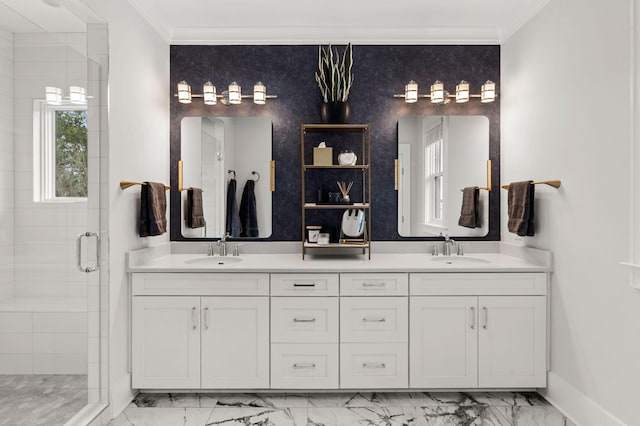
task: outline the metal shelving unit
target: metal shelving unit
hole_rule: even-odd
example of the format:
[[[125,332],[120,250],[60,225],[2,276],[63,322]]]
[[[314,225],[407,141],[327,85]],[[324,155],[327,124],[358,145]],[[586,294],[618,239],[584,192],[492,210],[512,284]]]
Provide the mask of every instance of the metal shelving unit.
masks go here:
[[[371,173],[370,168],[371,152],[370,129],[369,124],[301,124],[301,184],[302,250],[302,258],[305,259],[305,253],[310,250],[321,250],[326,253],[332,249],[351,250],[355,249],[362,250],[363,255],[367,254],[370,260],[371,254],[370,246],[371,238]],[[327,210],[346,210],[348,209],[358,209],[363,210],[365,217],[365,230],[362,238],[357,239],[340,237],[338,243],[323,244],[311,243],[306,240],[307,215],[312,211]],[[307,192],[307,173],[322,173],[331,170],[342,170],[350,172],[354,170],[361,170],[360,182],[354,181],[354,186],[361,183],[360,199],[354,200],[353,204],[318,204],[313,200],[308,199]],[[359,135],[358,141],[347,142],[352,150],[358,154],[357,164],[352,166],[338,165],[312,165],[312,146],[308,139],[313,135],[323,135]]]

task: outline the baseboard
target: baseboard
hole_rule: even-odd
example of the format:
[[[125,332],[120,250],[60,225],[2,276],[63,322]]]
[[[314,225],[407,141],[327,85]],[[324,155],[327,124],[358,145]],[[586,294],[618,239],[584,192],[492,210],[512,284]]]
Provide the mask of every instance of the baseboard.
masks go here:
[[[113,384],[110,390],[110,409],[112,418],[117,417],[128,405],[134,398],[136,393],[131,388],[131,374],[127,374]]]
[[[567,382],[558,375],[552,372],[548,372],[548,385],[546,390],[539,390],[542,395],[568,418],[579,426],[626,426],[626,424]]]

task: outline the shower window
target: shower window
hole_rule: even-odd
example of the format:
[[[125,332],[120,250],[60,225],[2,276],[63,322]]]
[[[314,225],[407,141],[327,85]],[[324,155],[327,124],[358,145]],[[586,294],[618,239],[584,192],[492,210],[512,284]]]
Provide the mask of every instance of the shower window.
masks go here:
[[[70,104],[65,104],[57,106],[48,105],[43,101],[34,101],[34,201],[86,201],[88,191],[87,114],[86,107]]]

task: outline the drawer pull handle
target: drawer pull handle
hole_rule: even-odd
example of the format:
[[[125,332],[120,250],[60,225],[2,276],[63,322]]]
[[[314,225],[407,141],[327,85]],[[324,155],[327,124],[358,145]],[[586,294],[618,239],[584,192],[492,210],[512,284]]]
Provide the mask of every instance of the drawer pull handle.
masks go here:
[[[484,317],[484,323],[482,327],[486,330],[488,325],[488,311],[487,307],[483,307]]]
[[[471,317],[471,323],[470,327],[472,330],[475,329],[475,307],[471,306],[473,307],[470,307]]]
[[[361,320],[364,322],[382,322],[382,323],[386,322],[386,319],[384,317],[380,318],[368,318],[366,317]]]
[[[191,315],[192,325],[192,330],[196,330],[196,311],[197,311],[196,307],[192,307]]]
[[[367,287],[369,288],[374,287],[378,287],[378,288],[382,287],[386,287],[386,282],[374,283],[363,282],[362,285],[363,287]]]
[[[316,368],[316,364],[314,363],[294,363],[293,366],[294,369],[312,369]]]
[[[315,287],[316,285],[316,283],[295,283],[294,282],[293,287]]]
[[[209,329],[208,320],[208,316],[209,308],[207,307],[205,307],[204,312],[204,324],[205,330],[207,330]]]
[[[364,368],[377,369],[382,369],[386,368],[386,367],[385,363],[380,362],[376,363],[370,363],[366,362],[362,364],[363,369]]]
[[[313,318],[295,318],[294,317],[293,322],[298,323],[304,323],[315,322],[316,320],[316,319],[312,317]]]

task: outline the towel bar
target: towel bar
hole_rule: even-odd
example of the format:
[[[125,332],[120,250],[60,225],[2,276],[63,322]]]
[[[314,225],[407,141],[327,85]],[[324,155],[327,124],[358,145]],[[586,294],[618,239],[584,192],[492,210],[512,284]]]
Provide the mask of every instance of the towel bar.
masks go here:
[[[121,180],[120,185],[121,189],[125,189],[136,185],[146,185],[146,182],[123,181],[122,182]],[[165,185],[165,189],[168,190],[172,187]]]
[[[549,180],[547,181],[530,182],[533,185],[543,184],[551,186],[555,188],[559,188],[561,185],[561,181],[559,180]],[[504,189],[509,189],[509,185],[502,185],[503,190]]]

